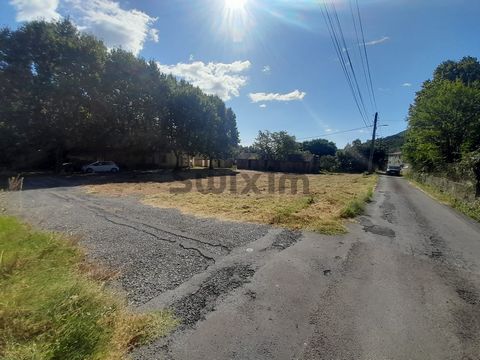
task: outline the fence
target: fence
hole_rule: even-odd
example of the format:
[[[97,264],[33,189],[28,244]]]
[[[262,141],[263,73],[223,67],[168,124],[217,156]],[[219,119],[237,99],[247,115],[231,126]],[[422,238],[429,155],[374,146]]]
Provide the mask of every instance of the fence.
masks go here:
[[[249,159],[237,159],[237,168],[240,169],[264,171],[291,172],[292,173],[318,173],[320,169],[318,160],[315,158],[311,161],[293,161],[271,160]]]
[[[457,199],[463,201],[472,202],[476,200],[476,185],[474,181],[468,180],[461,182],[451,180],[444,177],[435,176],[430,174],[422,173],[416,173],[412,175],[414,179],[423,183],[429,185],[433,186],[451,195]]]

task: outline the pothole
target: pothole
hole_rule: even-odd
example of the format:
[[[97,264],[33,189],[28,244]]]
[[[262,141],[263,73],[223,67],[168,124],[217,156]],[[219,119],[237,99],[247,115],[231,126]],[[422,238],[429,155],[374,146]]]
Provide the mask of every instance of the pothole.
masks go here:
[[[296,243],[301,237],[302,235],[300,231],[284,230],[275,238],[275,239],[272,243],[267,249],[271,249],[284,250],[289,247]]]
[[[378,225],[373,224],[371,220],[366,217],[360,217],[359,220],[360,224],[363,226],[363,230],[366,232],[372,233],[378,235],[394,238],[396,236],[395,232],[390,228]]]
[[[372,225],[370,226],[364,226],[364,231],[372,233],[378,235],[394,238],[392,237],[395,237],[395,233],[392,229],[385,227],[377,225]]]
[[[456,291],[460,298],[467,303],[471,305],[475,305],[480,304],[480,300],[478,295],[474,292],[470,290],[461,288],[457,288]]]
[[[191,327],[200,320],[204,319],[206,314],[214,310],[216,301],[219,297],[239,287],[248,282],[255,272],[249,265],[236,265],[221,269],[204,282],[197,291],[181,299],[172,305],[172,309],[178,317],[182,319],[182,325],[185,327]]]

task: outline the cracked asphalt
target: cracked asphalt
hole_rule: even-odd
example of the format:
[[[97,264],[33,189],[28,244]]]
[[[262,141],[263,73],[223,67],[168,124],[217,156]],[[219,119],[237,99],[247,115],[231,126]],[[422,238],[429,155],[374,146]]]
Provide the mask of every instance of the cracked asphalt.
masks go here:
[[[142,312],[169,307],[181,318],[181,326],[172,334],[134,351],[132,356],[137,359],[353,359],[480,359],[480,225],[434,200],[401,178],[381,176],[372,203],[367,206],[366,214],[350,225],[348,235],[327,236],[306,232],[297,232],[260,225],[202,219],[182,214],[175,210],[148,207],[131,197],[112,198],[88,195],[69,180],[46,177],[27,179],[25,192],[1,194],[2,205],[7,211],[43,228],[79,234],[90,256],[121,272],[119,282],[132,307]]]

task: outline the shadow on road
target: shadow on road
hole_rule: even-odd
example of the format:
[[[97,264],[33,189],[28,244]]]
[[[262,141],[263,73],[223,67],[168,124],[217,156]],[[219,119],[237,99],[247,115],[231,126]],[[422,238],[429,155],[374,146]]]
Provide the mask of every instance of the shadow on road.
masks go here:
[[[199,179],[220,176],[233,176],[239,173],[231,169],[186,169],[177,171],[168,169],[169,170],[133,171],[127,171],[114,174],[107,173],[89,174],[65,174],[43,173],[25,173],[20,175],[25,177],[23,190],[45,189],[48,188],[69,187],[89,185],[96,185],[118,183],[130,183],[153,182],[159,183],[192,179]],[[6,188],[8,180],[6,176],[0,178],[0,188]]]

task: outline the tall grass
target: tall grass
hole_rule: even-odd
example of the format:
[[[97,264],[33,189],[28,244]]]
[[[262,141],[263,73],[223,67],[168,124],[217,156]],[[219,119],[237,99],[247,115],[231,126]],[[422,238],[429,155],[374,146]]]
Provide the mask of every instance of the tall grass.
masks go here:
[[[164,335],[176,325],[176,321],[169,312],[138,314],[129,312],[124,301],[105,290],[102,282],[94,279],[85,272],[86,267],[83,254],[71,241],[54,234],[34,231],[12,217],[0,216],[0,286],[1,290],[0,313],[0,358],[7,360],[32,359],[124,359],[132,347],[147,341],[153,337]]]
[[[374,187],[370,187],[367,192],[359,197],[357,197],[348,202],[346,206],[341,210],[340,215],[341,218],[353,218],[364,213],[365,209],[365,205],[371,201],[373,194]]]

